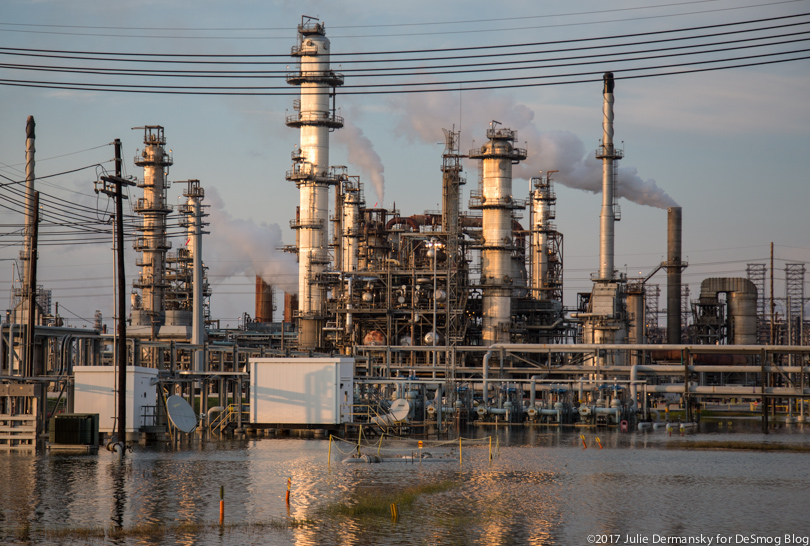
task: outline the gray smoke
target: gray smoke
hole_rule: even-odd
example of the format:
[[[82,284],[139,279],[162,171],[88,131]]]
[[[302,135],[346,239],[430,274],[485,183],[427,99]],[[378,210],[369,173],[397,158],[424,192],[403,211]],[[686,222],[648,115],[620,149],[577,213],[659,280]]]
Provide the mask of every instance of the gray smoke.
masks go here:
[[[384,178],[384,166],[379,155],[375,151],[372,143],[358,126],[349,121],[345,121],[343,129],[336,132],[336,141],[347,148],[349,163],[358,169],[363,178],[369,179],[380,203],[384,200],[385,183]]]
[[[268,283],[290,293],[297,293],[298,265],[293,255],[276,250],[283,245],[280,226],[276,224],[261,223],[232,217],[224,208],[224,202],[215,188],[206,188],[206,195],[203,204],[210,205],[209,215],[205,220],[210,224],[207,230],[211,232],[203,241],[203,259],[213,279],[237,275],[244,275],[250,278],[258,274]]]
[[[602,177],[602,163],[594,157],[595,148],[587,151],[580,138],[568,131],[539,131],[534,122],[534,111],[508,97],[489,92],[472,92],[464,95],[464,117],[466,140],[472,135],[478,147],[485,142],[487,129],[492,120],[498,120],[502,126],[518,131],[517,146],[528,148],[528,158],[515,168],[515,177],[527,179],[539,176],[541,170],[559,170],[554,176],[555,183],[597,194],[601,193]],[[398,110],[409,114],[400,119],[396,130],[411,141],[435,142],[442,134],[441,129],[450,127],[456,122],[451,114],[458,111],[458,95],[451,93],[436,93],[428,95],[412,94],[393,99]],[[616,195],[642,205],[664,208],[678,205],[654,180],[641,178],[635,167],[619,167],[616,182]],[[599,116],[597,127],[601,127],[601,106],[595,106],[594,116]]]

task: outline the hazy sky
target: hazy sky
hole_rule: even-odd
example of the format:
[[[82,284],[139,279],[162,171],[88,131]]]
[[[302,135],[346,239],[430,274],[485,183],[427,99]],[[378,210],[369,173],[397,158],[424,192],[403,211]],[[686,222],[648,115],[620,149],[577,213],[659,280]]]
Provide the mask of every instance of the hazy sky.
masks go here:
[[[598,231],[601,196],[587,190],[600,187],[601,167],[593,157],[601,139],[602,101],[601,71],[615,72],[615,141],[625,147],[618,180],[622,218],[616,227],[616,267],[632,276],[645,275],[663,260],[666,250],[666,205],[683,206],[685,279],[695,299],[702,279],[715,276],[746,277],[746,264],[768,262],[770,242],[775,242],[776,297],[784,297],[784,264],[810,261],[808,206],[810,197],[810,60],[652,77],[631,76],[808,57],[810,16],[693,31],[594,41],[613,48],[559,52],[588,44],[568,41],[736,23],[810,12],[810,0],[767,2],[760,0],[507,2],[232,1],[170,0],[121,3],[91,0],[4,0],[0,9],[0,79],[73,83],[211,86],[268,86],[290,92],[282,74],[260,79],[114,76],[23,70],[11,64],[186,71],[196,66],[9,55],[18,48],[93,53],[287,55],[296,41],[296,28],[304,14],[323,20],[335,54],[356,53],[332,60],[334,69],[346,72],[346,85],[433,82],[446,93],[337,94],[337,105],[347,127],[332,134],[331,161],[362,177],[367,205],[394,206],[405,216],[440,208],[442,128],[461,127],[462,153],[482,144],[489,121],[494,119],[515,130],[529,158],[515,170],[514,197],[527,198],[530,177],[556,169],[557,227],[564,234],[565,305],[575,305],[577,292],[590,290],[589,275],[598,269]],[[131,127],[162,125],[174,159],[170,180],[199,179],[206,192],[210,227],[202,248],[213,290],[212,315],[234,328],[243,312],[254,314],[253,276],[257,271],[279,286],[295,286],[298,271],[292,255],[275,252],[276,246],[295,243],[289,224],[298,203],[298,189],[284,179],[299,132],[284,125],[284,116],[292,113],[293,96],[194,96],[179,94],[142,94],[0,85],[0,184],[24,178],[26,117],[36,117],[37,177],[99,164],[112,172],[113,139],[123,140],[126,174],[143,177],[132,161],[144,135]],[[81,326],[99,309],[110,325],[113,311],[113,255],[109,239],[95,244],[42,244],[38,277],[72,325]],[[379,58],[400,59],[516,52],[519,48],[377,55],[372,53],[537,43],[555,42],[520,51],[555,50],[534,56],[446,61],[450,64],[518,59],[563,66],[533,70],[404,76],[390,79],[354,77],[350,71],[386,63],[359,65],[351,62]],[[100,168],[92,168],[39,181],[37,188],[53,199],[99,209],[98,218],[107,218],[113,205],[92,192]],[[0,188],[0,291],[8,295],[19,248],[20,209],[8,186]],[[517,84],[555,83],[506,89],[469,90],[464,87],[503,85],[441,82],[573,73],[589,75],[507,82]],[[616,53],[632,51],[631,58],[661,55],[644,50],[699,45],[698,50],[751,46],[709,54],[619,61]],[[743,30],[750,32],[683,41],[620,47],[616,44]],[[477,163],[467,159],[463,206],[478,180]],[[285,70],[285,66],[206,65],[205,70]],[[135,252],[127,245],[127,292],[136,273]],[[651,67],[744,57],[749,59],[669,68]],[[605,62],[571,65],[599,52]],[[170,188],[170,202],[178,203],[182,185]],[[52,227],[42,243],[59,241]],[[411,67],[442,63],[412,60]],[[186,243],[181,236],[173,240],[174,250]],[[293,58],[265,58],[293,65]],[[762,41],[728,43],[756,36]],[[666,283],[661,273],[650,282]]]

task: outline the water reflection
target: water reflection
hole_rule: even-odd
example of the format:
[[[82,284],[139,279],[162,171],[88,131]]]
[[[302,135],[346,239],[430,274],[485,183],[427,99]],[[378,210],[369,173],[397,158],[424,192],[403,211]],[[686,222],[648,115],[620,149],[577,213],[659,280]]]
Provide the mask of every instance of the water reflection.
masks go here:
[[[802,470],[810,454],[673,450],[667,447],[711,438],[807,444],[806,431],[795,428],[765,437],[753,431],[730,433],[712,428],[698,435],[681,437],[659,432],[621,434],[613,431],[526,427],[476,428],[477,438],[495,434],[496,457],[490,462],[487,443],[463,448],[464,463],[459,465],[457,445],[432,449],[434,457],[448,456],[448,461],[429,464],[342,464],[332,452],[332,464],[327,463],[328,442],[294,439],[219,442],[193,441],[174,451],[165,446],[141,447],[121,460],[105,450],[94,456],[0,453],[0,541],[15,541],[26,524],[32,532],[63,527],[125,527],[153,523],[217,522],[219,514],[219,490],[224,485],[226,523],[264,522],[289,516],[314,519],[313,525],[286,531],[249,529],[170,536],[154,544],[227,544],[231,543],[320,545],[325,544],[584,544],[588,533],[689,536],[704,533],[771,533],[800,532],[805,528],[803,507],[810,499],[810,478]],[[388,516],[357,519],[324,516],[324,507],[345,501],[361,490],[402,490],[406,487],[449,480],[458,484],[450,490],[422,496],[393,523]],[[284,501],[287,479],[292,479],[290,507]],[[599,436],[603,449],[594,440]]]

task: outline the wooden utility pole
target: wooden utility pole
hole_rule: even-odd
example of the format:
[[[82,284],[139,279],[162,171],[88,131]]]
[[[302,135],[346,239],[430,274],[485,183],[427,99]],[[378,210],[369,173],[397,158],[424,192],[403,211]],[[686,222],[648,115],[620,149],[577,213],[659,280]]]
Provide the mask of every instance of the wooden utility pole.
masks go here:
[[[31,234],[29,241],[28,272],[27,278],[28,282],[25,288],[28,311],[27,318],[25,364],[23,374],[31,377],[41,375],[35,368],[34,348],[35,340],[36,311],[38,307],[36,299],[38,230],[39,218],[39,192],[34,192],[31,213],[32,217]],[[44,416],[45,411],[41,408]]]
[[[102,176],[101,181],[115,185],[114,191],[106,184],[100,189],[95,190],[114,197],[116,203],[115,226],[116,235],[115,240],[115,245],[117,261],[117,282],[118,286],[117,301],[118,315],[116,348],[118,372],[117,392],[118,400],[117,423],[117,431],[118,441],[125,445],[126,439],[126,366],[127,362],[126,339],[126,327],[125,312],[126,308],[124,251],[123,210],[123,200],[127,198],[123,194],[123,186],[135,186],[134,182],[122,178],[121,139],[115,139],[115,176]]]

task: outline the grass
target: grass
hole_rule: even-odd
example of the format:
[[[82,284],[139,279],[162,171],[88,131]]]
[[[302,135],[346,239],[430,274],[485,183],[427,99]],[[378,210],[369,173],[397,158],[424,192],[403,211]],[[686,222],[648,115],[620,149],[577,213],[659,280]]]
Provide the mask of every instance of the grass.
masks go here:
[[[410,507],[420,496],[448,491],[458,486],[458,482],[447,480],[441,482],[424,484],[409,487],[401,491],[392,492],[387,489],[367,489],[357,491],[346,501],[331,505],[322,510],[326,516],[342,516],[356,518],[391,515],[391,504],[397,504],[400,509]]]
[[[756,442],[728,441],[686,441],[688,442],[668,443],[666,448],[675,449],[703,449],[726,450],[740,450],[763,451],[788,452],[803,452],[810,453],[810,446],[785,444],[779,444]]]

